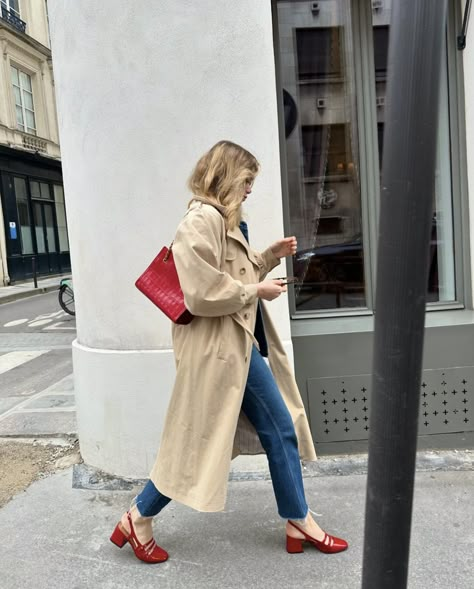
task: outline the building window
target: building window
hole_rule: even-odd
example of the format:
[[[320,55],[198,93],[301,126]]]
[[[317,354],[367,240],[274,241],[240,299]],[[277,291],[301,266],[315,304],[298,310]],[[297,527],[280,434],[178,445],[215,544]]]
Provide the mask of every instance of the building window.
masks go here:
[[[30,187],[31,197],[35,199],[42,199],[51,200],[52,196],[49,184],[44,182],[35,181],[31,180],[30,183]]]
[[[18,0],[0,0],[0,18],[7,22],[10,25],[22,33],[25,33],[26,29],[26,24],[19,16],[19,4]]]
[[[4,9],[8,11],[18,18],[20,18],[19,5],[19,0],[0,0],[2,9]]]
[[[30,212],[27,193],[26,180],[20,177],[14,177],[14,183],[17,209],[21,243],[21,253],[25,255],[34,253]]]
[[[54,185],[54,195],[56,211],[57,225],[58,230],[60,251],[63,252],[69,252],[69,245],[67,229],[65,206],[64,197],[64,191],[62,185]]]
[[[17,123],[17,128],[21,131],[35,135],[37,134],[36,129],[34,105],[33,101],[32,82],[31,76],[20,70],[14,66],[11,66],[11,75],[15,99],[15,103]]]
[[[365,312],[373,310],[375,295],[375,255],[380,187],[390,24],[392,0],[383,0],[381,8],[369,15],[361,3],[344,0],[318,3],[318,10],[313,10],[311,2],[277,0],[275,13],[279,35],[278,41],[280,90],[283,97],[282,120],[283,161],[286,168],[287,223],[289,232],[297,236],[299,249],[293,261],[293,272],[300,280],[291,299],[293,317],[310,313]],[[445,57],[443,66],[439,120],[437,164],[428,289],[428,300],[431,305],[461,303],[462,296],[457,285],[460,264],[456,264],[454,222],[457,199],[453,191],[452,150],[454,129],[450,117],[450,102],[454,94],[449,84],[448,47],[444,38]],[[363,35],[362,30],[372,31],[371,35]]]

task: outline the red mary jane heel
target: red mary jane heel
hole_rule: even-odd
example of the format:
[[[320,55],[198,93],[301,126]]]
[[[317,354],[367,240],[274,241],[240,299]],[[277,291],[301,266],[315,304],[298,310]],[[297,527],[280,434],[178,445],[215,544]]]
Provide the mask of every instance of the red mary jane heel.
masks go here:
[[[290,553],[300,553],[304,552],[303,546],[303,542],[307,541],[314,545],[318,550],[324,553],[336,553],[344,551],[348,548],[348,543],[344,540],[330,535],[326,533],[324,539],[321,541],[317,540],[309,535],[298,526],[291,521],[289,521],[290,525],[292,526],[304,535],[304,539],[294,538],[287,534],[286,544],[287,552]]]
[[[148,563],[157,563],[166,561],[169,556],[167,552],[157,545],[153,537],[146,544],[141,544],[137,538],[131,517],[130,512],[127,512],[127,516],[130,529],[130,534],[125,530],[121,522],[118,523],[113,532],[110,539],[115,545],[121,548],[128,542],[131,546],[137,558],[142,561]]]

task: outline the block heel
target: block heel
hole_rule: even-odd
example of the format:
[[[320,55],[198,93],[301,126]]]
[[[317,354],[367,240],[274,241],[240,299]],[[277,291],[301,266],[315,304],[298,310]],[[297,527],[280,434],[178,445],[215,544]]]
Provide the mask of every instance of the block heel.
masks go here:
[[[168,553],[157,544],[152,536],[144,545],[138,540],[131,516],[130,511],[127,511],[127,516],[130,532],[127,532],[123,527],[121,522],[118,523],[113,532],[110,539],[115,545],[121,548],[128,542],[132,548],[137,558],[142,561],[148,563],[158,563],[166,561],[168,558]]]
[[[111,542],[113,543],[120,548],[121,548],[126,544],[128,540],[127,536],[122,529],[120,523],[118,523],[113,532],[110,538]]]
[[[290,536],[287,535],[286,540],[286,546],[287,552],[291,554],[300,553],[304,552],[303,545],[303,541],[302,539],[294,538]]]

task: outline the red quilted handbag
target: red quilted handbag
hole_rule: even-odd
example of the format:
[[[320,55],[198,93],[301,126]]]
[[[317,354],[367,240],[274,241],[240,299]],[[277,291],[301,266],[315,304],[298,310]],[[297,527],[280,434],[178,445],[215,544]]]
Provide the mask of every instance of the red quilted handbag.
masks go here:
[[[171,243],[170,248],[164,246],[149,266],[138,279],[134,285],[176,324],[187,324],[191,322],[194,317],[186,308],[184,302],[184,296],[180,286],[178,276],[174,262]]]

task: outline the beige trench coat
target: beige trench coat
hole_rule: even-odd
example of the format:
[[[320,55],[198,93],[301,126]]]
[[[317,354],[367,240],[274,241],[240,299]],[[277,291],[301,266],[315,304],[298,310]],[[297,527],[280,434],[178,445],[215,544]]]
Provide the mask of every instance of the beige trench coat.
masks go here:
[[[223,216],[216,207],[206,203],[205,199],[198,199],[192,203],[177,230],[173,248],[175,262],[187,308],[196,316],[189,325],[172,325],[176,370],[176,379],[168,409],[158,455],[150,477],[162,494],[200,511],[219,511],[224,510],[231,459],[239,454],[264,453],[255,430],[241,411],[242,401],[249,368],[257,306],[257,284],[279,261],[269,249],[260,254],[249,247],[239,228],[226,232]],[[269,364],[295,426],[301,459],[316,460],[316,455],[304,407],[285,352],[264,305],[262,311],[269,352]]]

